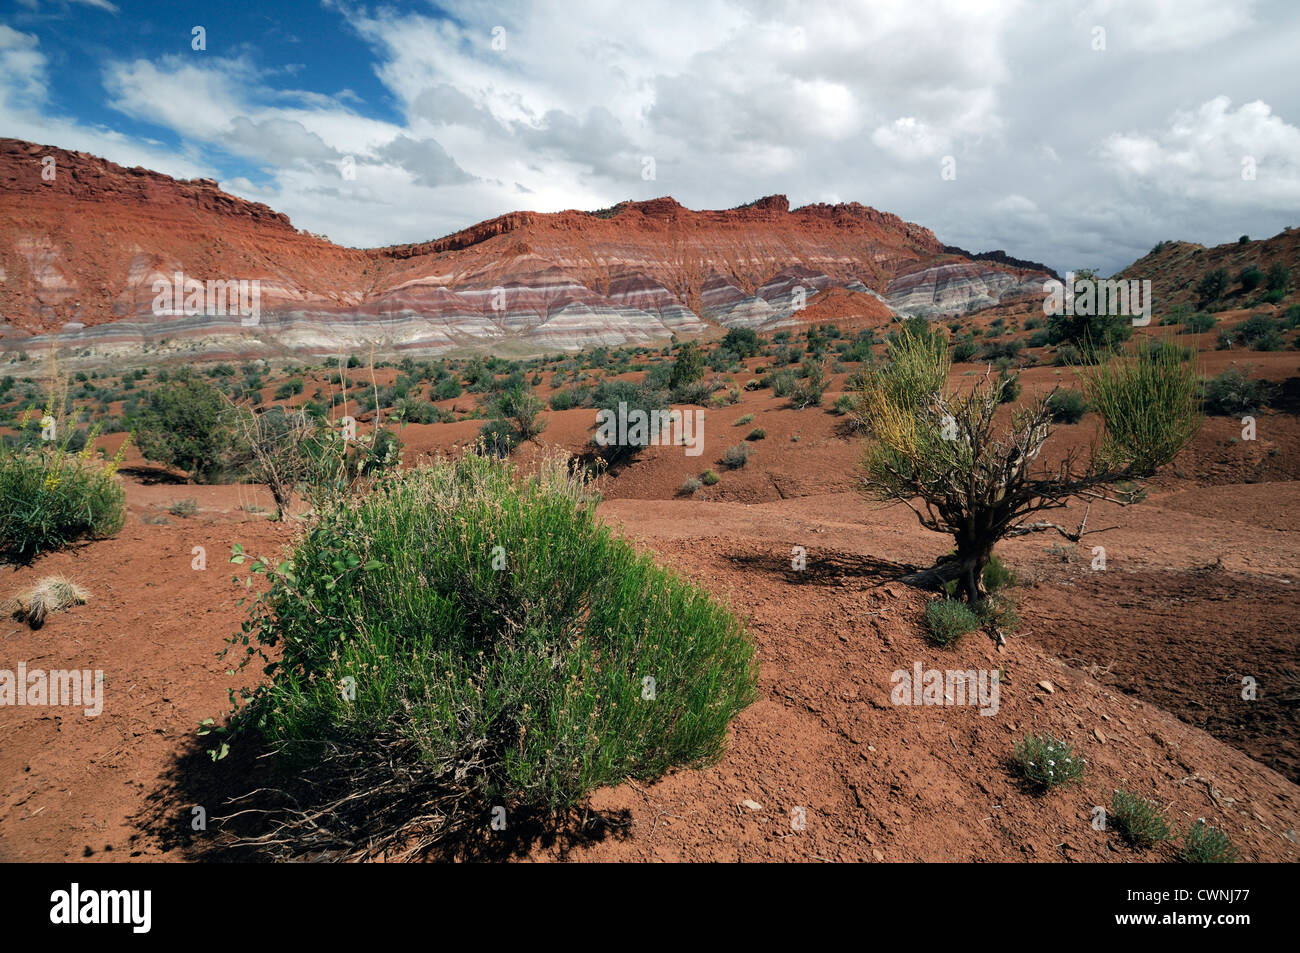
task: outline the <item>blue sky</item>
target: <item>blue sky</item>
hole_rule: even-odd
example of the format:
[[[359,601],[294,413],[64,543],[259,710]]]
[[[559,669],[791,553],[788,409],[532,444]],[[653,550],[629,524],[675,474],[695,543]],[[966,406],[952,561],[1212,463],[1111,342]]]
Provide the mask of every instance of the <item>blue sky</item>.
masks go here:
[[[286,212],[298,226],[353,246],[427,240],[513,209],[593,208],[667,194],[694,208],[727,208],[779,191],[795,203],[859,201],[933,228],[941,240],[979,251],[998,248],[1057,267],[1118,269],[1166,237],[1216,243],[1247,233],[1260,238],[1300,223],[1300,85],[1292,80],[1300,37],[1300,6],[1281,0],[839,0],[835,2],[691,0],[618,4],[595,0],[369,3],[297,0],[272,4],[13,0],[0,12],[0,134],[89,152],[182,177],[215,177],[226,190]],[[192,48],[193,27],[204,27],[206,50]]]

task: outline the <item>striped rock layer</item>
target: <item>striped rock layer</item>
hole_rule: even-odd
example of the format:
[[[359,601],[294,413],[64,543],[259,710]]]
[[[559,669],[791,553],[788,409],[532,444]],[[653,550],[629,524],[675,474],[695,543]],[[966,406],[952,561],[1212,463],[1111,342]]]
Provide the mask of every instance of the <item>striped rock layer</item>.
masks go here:
[[[950,315],[1040,290],[1048,270],[983,260],[946,249],[928,229],[857,203],[791,208],[783,195],[727,211],[692,211],[669,198],[623,203],[601,212],[511,213],[435,241],[370,249],[349,249],[295,228],[284,214],[224,193],[213,180],[178,180],[140,168],[128,169],[87,154],[0,138],[0,367],[20,353],[58,347],[75,358],[110,359],[144,355],[191,355],[202,358],[301,356],[377,350],[391,354],[435,354],[469,347],[514,354],[653,342],[706,332],[711,326],[774,329],[810,319],[834,320],[831,289],[882,314]],[[205,303],[199,313],[159,307],[156,282],[173,283],[176,275],[202,282],[258,282],[257,320]],[[54,177],[41,175],[53,158]]]

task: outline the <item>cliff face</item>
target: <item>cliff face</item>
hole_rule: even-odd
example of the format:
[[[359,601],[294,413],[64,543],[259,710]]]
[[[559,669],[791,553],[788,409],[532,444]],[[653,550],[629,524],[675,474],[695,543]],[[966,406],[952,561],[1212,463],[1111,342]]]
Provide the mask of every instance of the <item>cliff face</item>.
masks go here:
[[[388,351],[432,352],[474,345],[531,350],[640,343],[704,331],[710,324],[766,328],[799,323],[802,310],[833,288],[875,297],[892,308],[930,315],[992,303],[1042,275],[1036,271],[952,254],[927,229],[856,203],[791,208],[783,195],[724,211],[692,211],[669,197],[621,204],[598,212],[510,213],[434,241],[373,249],[347,249],[295,229],[285,215],[227,194],[210,180],[179,181],[142,169],[127,169],[94,156],[0,138],[0,347],[35,350],[56,342],[91,357],[143,352],[265,356],[338,352],[376,345]],[[200,282],[257,281],[260,311],[255,322],[212,308],[206,299],[199,313],[159,314],[155,281],[172,282],[177,273]]]

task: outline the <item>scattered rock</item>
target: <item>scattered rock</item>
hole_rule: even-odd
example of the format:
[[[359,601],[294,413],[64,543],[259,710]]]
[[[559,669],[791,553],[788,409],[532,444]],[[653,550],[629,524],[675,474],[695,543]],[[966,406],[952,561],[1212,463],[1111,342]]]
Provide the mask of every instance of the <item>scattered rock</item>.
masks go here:
[[[744,807],[751,811],[759,811],[763,810],[763,806],[757,802],[749,799],[746,799],[741,802]]]
[[[1038,687],[1049,694],[1055,693],[1055,686],[1049,680],[1043,680],[1038,683]]]

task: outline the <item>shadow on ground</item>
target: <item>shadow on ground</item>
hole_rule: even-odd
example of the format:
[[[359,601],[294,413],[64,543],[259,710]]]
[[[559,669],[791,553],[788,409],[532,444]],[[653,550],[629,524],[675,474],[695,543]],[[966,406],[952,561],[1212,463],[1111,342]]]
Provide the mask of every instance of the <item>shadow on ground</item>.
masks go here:
[[[227,757],[215,762],[207,750],[214,746],[209,739],[193,737],[173,761],[161,784],[147,796],[145,808],[132,819],[138,830],[131,838],[133,854],[159,848],[170,859],[207,862],[330,862],[356,860],[449,861],[501,861],[524,857],[538,848],[552,851],[563,860],[572,849],[609,838],[624,839],[631,836],[630,811],[602,812],[578,808],[556,817],[510,814],[503,830],[493,830],[491,805],[470,805],[463,796],[448,797],[435,783],[418,780],[406,784],[409,775],[400,768],[391,773],[399,781],[377,795],[371,786],[354,806],[304,824],[300,817],[352,794],[338,774],[285,764],[266,748],[249,741],[234,746]],[[426,825],[420,820],[436,816],[448,819],[446,824]],[[399,839],[391,840],[395,830],[412,821]],[[290,830],[279,826],[288,819],[295,824]]]
[[[928,589],[933,587],[927,576],[927,568],[854,553],[830,552],[820,549],[815,558],[808,558],[806,568],[796,569],[793,565],[793,556],[769,553],[728,555],[727,560],[738,568],[750,572],[759,572],[779,576],[784,582],[793,585],[838,586],[853,582],[865,582],[879,586],[892,582],[897,582]]]

